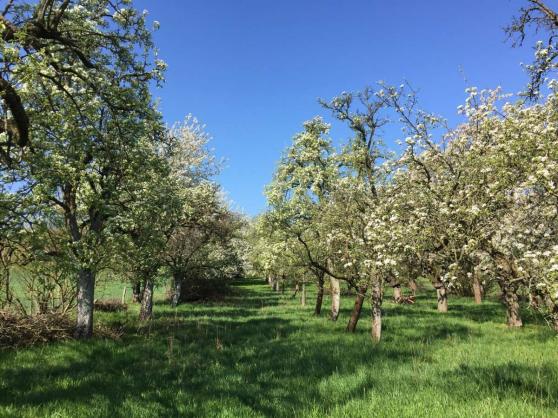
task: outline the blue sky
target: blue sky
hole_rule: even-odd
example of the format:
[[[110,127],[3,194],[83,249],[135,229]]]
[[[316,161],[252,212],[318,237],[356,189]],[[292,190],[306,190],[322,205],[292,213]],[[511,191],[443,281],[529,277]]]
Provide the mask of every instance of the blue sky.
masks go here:
[[[135,0],[136,8],[149,10],[150,18],[162,24],[155,37],[161,56],[169,65],[165,86],[153,93],[161,99],[161,108],[168,123],[181,120],[190,112],[207,125],[216,154],[228,160],[219,180],[237,210],[253,215],[265,209],[264,186],[270,181],[278,159],[304,121],[318,114],[328,116],[317,103],[317,97],[330,98],[343,91],[355,91],[382,79],[396,85],[407,79],[419,92],[421,107],[455,120],[456,107],[464,101],[466,86],[485,88],[501,86],[508,92],[518,92],[526,84],[526,77],[519,63],[531,61],[532,51],[530,44],[521,49],[512,49],[502,30],[524,2],[520,0],[470,0],[466,1],[430,0],[425,1],[405,0]]]

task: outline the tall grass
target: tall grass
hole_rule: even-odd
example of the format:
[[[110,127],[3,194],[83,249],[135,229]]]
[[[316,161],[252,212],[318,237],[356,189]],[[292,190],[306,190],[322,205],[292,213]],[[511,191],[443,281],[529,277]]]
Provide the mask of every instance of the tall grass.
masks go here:
[[[373,345],[368,335],[368,316],[364,312],[356,334],[348,335],[343,331],[353,301],[345,297],[340,321],[333,323],[327,319],[327,308],[320,317],[313,316],[313,306],[301,307],[296,299],[272,292],[260,281],[245,281],[236,284],[234,294],[221,303],[183,305],[173,309],[159,300],[155,307],[155,319],[146,326],[137,324],[137,306],[125,313],[97,314],[98,321],[126,326],[128,334],[120,341],[95,339],[89,342],[66,342],[16,351],[0,353],[0,416],[115,417],[191,416],[226,417],[324,417],[421,416],[460,417],[547,417],[558,416],[558,337],[535,317],[527,317],[525,329],[509,330],[504,325],[504,312],[498,301],[487,301],[478,307],[466,298],[451,299],[449,314],[437,314],[433,292],[422,292],[413,306],[402,306],[385,301],[383,342]],[[114,284],[103,296],[119,297],[123,287]]]

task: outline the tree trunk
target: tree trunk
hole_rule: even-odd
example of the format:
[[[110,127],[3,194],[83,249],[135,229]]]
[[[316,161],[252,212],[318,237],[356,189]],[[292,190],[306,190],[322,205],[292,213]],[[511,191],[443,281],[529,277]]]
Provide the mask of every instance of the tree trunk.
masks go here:
[[[507,311],[507,325],[510,327],[522,327],[522,320],[520,316],[519,305],[519,298],[517,294],[517,290],[511,285],[503,280],[500,280],[499,283],[502,293],[503,301],[506,307]]]
[[[306,306],[306,286],[304,281],[302,282],[301,297],[301,304],[302,306]]]
[[[300,287],[298,283],[295,284],[295,289],[294,293],[292,297],[294,299],[298,293],[300,289]]]
[[[393,298],[395,302],[397,302],[401,300],[402,293],[401,290],[401,285],[399,284],[397,284],[393,286]]]
[[[46,314],[48,311],[48,301],[49,303],[47,296],[42,294],[38,296],[37,307],[37,313],[40,314]]]
[[[548,295],[543,297],[543,299],[549,311],[551,324],[553,328],[557,333],[558,331],[558,304],[556,304]]]
[[[86,339],[92,337],[93,333],[93,319],[94,297],[95,274],[89,269],[81,269],[78,274],[77,305],[77,317],[75,334],[75,338],[80,339]]]
[[[13,300],[10,285],[10,278],[11,280],[10,272],[9,268],[6,268],[5,277],[5,286],[6,302],[8,306],[11,305]]]
[[[180,303],[182,285],[183,281],[183,277],[181,274],[175,273],[173,276],[173,291],[172,295],[171,302],[172,307],[175,307]]]
[[[449,312],[448,311],[448,301],[447,290],[443,282],[439,281],[434,284],[435,289],[436,287],[437,295],[437,306],[438,312],[445,313]]]
[[[145,281],[140,312],[140,320],[143,321],[149,320],[152,318],[153,302],[153,294],[154,284],[151,278],[145,279]]]
[[[352,312],[349,321],[347,325],[346,330],[348,332],[354,333],[356,330],[357,324],[360,317],[365,296],[367,290],[367,286],[362,286],[357,290],[357,294]]]
[[[133,283],[132,288],[132,302],[135,303],[141,303],[142,296],[141,285],[140,281],[135,282],[137,283]]]
[[[477,272],[473,273],[473,285],[474,299],[476,304],[481,304],[482,302],[482,288],[477,273],[475,273]]]
[[[417,288],[417,284],[415,280],[416,279],[411,278],[409,281],[409,287],[411,291],[413,296],[416,296]]]
[[[340,283],[338,279],[332,277],[330,278],[331,290],[331,298],[332,302],[331,309],[331,320],[335,321],[339,318],[340,302]]]
[[[315,315],[320,315],[322,306],[324,290],[324,276],[322,273],[318,278],[318,285],[316,301],[315,310]]]
[[[382,314],[381,310],[382,300],[382,292],[381,283],[379,279],[373,279],[371,300],[372,304],[372,323],[371,336],[373,341],[377,343],[381,341],[382,319]]]

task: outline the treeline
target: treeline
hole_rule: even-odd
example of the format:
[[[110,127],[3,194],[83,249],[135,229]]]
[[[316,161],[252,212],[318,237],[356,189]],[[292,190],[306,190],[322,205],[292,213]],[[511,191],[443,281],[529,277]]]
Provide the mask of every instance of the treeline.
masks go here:
[[[329,126],[320,116],[308,121],[281,158],[273,180],[267,189],[269,210],[255,222],[253,256],[255,267],[274,284],[282,280],[304,282],[313,280],[318,286],[316,313],[320,312],[326,278],[332,297],[332,319],[338,319],[341,282],[346,282],[357,296],[347,329],[354,332],[367,294],[371,303],[371,336],[377,342],[381,337],[382,304],[385,286],[392,286],[396,299],[401,299],[400,286],[408,286],[414,293],[417,277],[428,278],[437,291],[438,312],[447,312],[450,293],[472,294],[480,304],[483,290],[496,286],[500,289],[509,327],[521,327],[520,301],[525,300],[529,307],[538,311],[558,330],[558,83],[545,77],[556,67],[555,37],[550,36],[548,44],[537,43],[535,61],[527,67],[532,80],[522,97],[512,99],[498,91],[479,91],[471,87],[465,105],[458,107],[464,122],[450,129],[445,119],[420,109],[416,93],[406,84],[396,87],[380,83],[376,89],[368,88],[358,94],[343,93],[330,101],[321,101],[322,106],[353,133],[348,140],[331,140]],[[518,44],[523,42],[530,24],[556,35],[558,16],[540,1],[530,1],[507,31],[511,36],[518,35]],[[393,132],[403,132],[398,146],[391,150],[384,147],[384,139],[395,140]]]
[[[223,280],[241,274],[242,262],[239,258],[238,233],[245,221],[229,209],[213,179],[219,168],[207,147],[208,136],[195,118],[189,117],[171,128],[166,127],[150,93],[150,88],[163,82],[165,63],[158,59],[151,35],[159,23],[149,28],[146,12],[138,12],[128,0],[42,0],[38,1],[7,1],[0,17],[2,67],[0,74],[1,117],[0,134],[0,308],[16,309],[26,314],[76,311],[76,338],[86,338],[92,335],[96,280],[101,275],[112,274],[132,284],[135,300],[141,303],[141,320],[152,316],[154,286],[171,276],[173,284],[170,298],[173,304],[192,297],[193,281]]]

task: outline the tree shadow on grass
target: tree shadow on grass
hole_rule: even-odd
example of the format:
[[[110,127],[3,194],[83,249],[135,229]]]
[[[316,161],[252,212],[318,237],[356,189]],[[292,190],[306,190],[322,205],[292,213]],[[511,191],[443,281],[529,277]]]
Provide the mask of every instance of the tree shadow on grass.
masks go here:
[[[61,408],[71,409],[73,405],[88,405],[87,411],[76,409],[72,416],[95,414],[97,401],[106,404],[102,415],[128,415],[132,403],[138,414],[166,416],[216,416],[226,407],[230,415],[291,416],[313,404],[327,411],[339,403],[361,398],[364,388],[371,390],[380,383],[377,372],[403,369],[418,358],[423,362],[430,363],[437,343],[443,344],[444,340],[468,338],[474,331],[457,321],[434,321],[428,308],[421,306],[386,308],[383,344],[375,345],[358,334],[368,333],[367,316],[363,314],[357,335],[343,335],[344,324],[333,324],[324,318],[303,319],[311,316],[311,310],[296,311],[291,304],[287,314],[278,314],[282,296],[252,282],[239,285],[240,293],[219,303],[204,305],[186,304],[175,309],[157,304],[155,319],[138,334],[127,335],[120,341],[67,342],[33,349],[22,353],[0,353],[0,406],[14,405],[21,409],[36,408],[45,415],[52,415]],[[506,396],[523,390],[536,391],[536,369],[525,369],[526,378],[518,383],[511,380],[501,389]],[[456,372],[456,384],[463,386],[463,378],[497,380],[496,369],[464,369]],[[555,389],[549,389],[541,395],[556,396]],[[346,382],[346,386],[339,386],[338,381]],[[557,381],[551,375],[548,381]]]
[[[551,408],[558,408],[558,387],[554,384],[558,379],[558,373],[556,367],[548,363],[544,363],[541,367],[528,366],[513,362],[506,363],[484,367],[462,364],[450,375],[444,374],[445,387],[451,386],[452,382],[467,381],[477,386],[480,397],[496,395],[501,398],[526,399],[534,403]],[[452,394],[466,401],[470,395],[461,387],[455,385]]]
[[[190,333],[175,340],[174,353],[169,352],[168,335],[155,331],[148,337],[133,337],[119,343],[94,341],[87,345],[73,342],[60,347],[63,352],[56,360],[33,365],[32,373],[18,365],[2,369],[1,379],[4,383],[0,396],[0,404],[11,404],[20,407],[40,407],[46,404],[89,403],[93,397],[106,399],[116,415],[123,413],[118,406],[130,399],[141,405],[149,403],[151,407],[170,415],[178,415],[176,393],[184,392],[200,405],[222,398],[235,400],[255,412],[269,416],[289,416],[291,411],[303,409],[309,399],[320,399],[323,395],[317,386],[307,384],[325,379],[335,373],[352,375],[364,365],[359,361],[348,363],[343,361],[346,355],[358,358],[366,354],[376,362],[404,362],[410,355],[406,349],[375,347],[367,350],[348,341],[340,341],[335,352],[326,343],[333,343],[335,338],[324,341],[324,345],[302,344],[290,337],[301,329],[291,325],[289,321],[274,318],[250,319],[241,327],[233,328],[220,336],[222,347],[215,347],[215,333],[189,328]],[[192,416],[207,415],[209,411],[191,410]],[[71,385],[64,384],[69,377]]]

